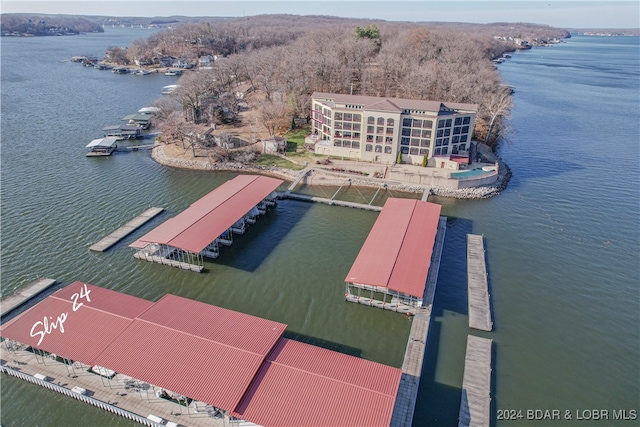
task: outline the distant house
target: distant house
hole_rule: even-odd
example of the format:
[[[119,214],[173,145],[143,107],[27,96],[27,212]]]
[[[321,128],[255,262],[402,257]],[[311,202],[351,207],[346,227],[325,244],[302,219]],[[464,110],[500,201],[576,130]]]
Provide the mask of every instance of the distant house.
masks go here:
[[[188,60],[180,58],[180,59],[175,60],[171,65],[172,67],[177,68],[185,69],[192,68],[192,65]]]
[[[176,60],[176,58],[172,56],[162,56],[164,57],[156,58],[158,64],[163,67],[170,67]]]
[[[204,55],[199,58],[198,63],[199,67],[209,67],[215,61],[215,57],[213,57],[209,55]]]
[[[262,143],[262,150],[264,154],[274,154],[281,153],[285,152],[287,146],[287,142],[285,138],[279,137],[274,136],[263,140]]]
[[[235,88],[235,95],[236,99],[240,100],[244,99],[245,96],[253,90],[253,86],[248,83],[244,83],[239,85]]]

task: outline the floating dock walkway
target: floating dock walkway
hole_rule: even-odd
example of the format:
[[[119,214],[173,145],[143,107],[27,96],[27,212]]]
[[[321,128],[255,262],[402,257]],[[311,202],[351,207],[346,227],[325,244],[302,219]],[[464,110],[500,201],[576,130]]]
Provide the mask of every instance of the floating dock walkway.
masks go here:
[[[493,340],[469,335],[467,341],[461,403],[460,407],[458,427],[490,427],[490,406],[491,398],[490,394],[491,382],[491,371],[492,341]]]
[[[112,233],[89,248],[91,251],[104,252],[128,235],[162,212],[165,208],[154,207],[147,210]]]
[[[340,206],[355,208],[372,211],[381,211],[383,206],[378,206],[351,202],[331,199],[312,196],[294,193],[285,192],[281,196],[281,198],[286,198],[303,201],[311,202],[324,203],[324,204]]]
[[[485,331],[492,331],[493,323],[492,325],[488,286],[483,236],[479,235],[467,234],[467,259],[468,281],[468,298],[469,326],[472,328]]]
[[[57,281],[53,279],[44,278],[36,281],[24,288],[19,290],[17,293],[1,301],[0,304],[1,310],[0,317],[3,317],[18,307],[40,294],[57,283]]]

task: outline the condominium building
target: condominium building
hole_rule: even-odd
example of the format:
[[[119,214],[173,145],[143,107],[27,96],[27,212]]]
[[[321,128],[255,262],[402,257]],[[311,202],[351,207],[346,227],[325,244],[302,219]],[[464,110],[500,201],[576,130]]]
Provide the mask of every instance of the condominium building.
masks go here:
[[[478,106],[474,104],[452,103],[430,101],[315,92],[312,96],[311,126],[311,138],[315,144],[315,153],[320,154],[383,163],[396,163],[400,151],[403,163],[418,164],[437,156],[452,156],[468,159],[475,118]]]

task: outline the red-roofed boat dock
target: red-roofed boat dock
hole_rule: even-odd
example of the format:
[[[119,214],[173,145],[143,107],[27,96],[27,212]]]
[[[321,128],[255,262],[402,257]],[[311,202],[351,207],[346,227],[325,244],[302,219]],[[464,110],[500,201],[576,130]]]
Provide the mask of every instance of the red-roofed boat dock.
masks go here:
[[[311,426],[350,425],[386,426],[390,424],[402,374],[400,369],[284,338],[285,324],[241,313],[169,294],[154,302],[81,282],[73,282],[1,326],[1,371],[150,426],[169,425],[209,426],[214,425]]]
[[[415,314],[423,305],[429,277],[437,278],[441,248],[436,242],[443,240],[446,227],[446,218],[442,222],[440,216],[441,206],[432,203],[409,199],[389,198],[376,221],[345,280],[346,284],[345,299],[348,301],[408,314]]]
[[[134,258],[141,259],[192,271],[201,272],[204,268],[204,257],[216,259],[219,255],[220,245],[232,245],[234,234],[243,234],[247,223],[254,224],[258,216],[265,214],[269,206],[275,205],[278,196],[275,190],[285,181],[265,176],[249,175],[240,175],[226,182],[195,202],[189,207],[143,236],[129,246],[135,249]]]

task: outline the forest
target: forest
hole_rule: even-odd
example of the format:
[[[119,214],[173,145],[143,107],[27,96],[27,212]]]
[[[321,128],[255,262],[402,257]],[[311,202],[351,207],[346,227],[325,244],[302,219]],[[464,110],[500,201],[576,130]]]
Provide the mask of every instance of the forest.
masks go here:
[[[71,35],[93,32],[102,32],[104,31],[101,25],[85,17],[57,15],[40,15],[18,14],[0,14],[1,35],[6,36],[48,36]]]
[[[191,124],[212,123],[220,124],[236,120],[243,107],[261,111],[261,124],[273,135],[285,133],[294,118],[308,116],[310,108],[310,96],[315,91],[478,104],[475,137],[493,144],[509,133],[507,121],[511,104],[511,89],[503,85],[493,60],[505,53],[571,36],[566,30],[531,24],[498,23],[494,24],[417,23],[351,19],[323,16],[263,15],[218,22],[189,23],[158,32],[145,40],[138,40],[126,49],[115,48],[106,53],[118,62],[152,65],[167,57],[182,59],[195,68],[183,74],[171,100],[164,98],[157,103],[160,109],[159,120],[173,130]],[[234,88],[245,84],[261,95],[238,101]],[[215,59],[206,69],[196,67],[198,58],[207,55]]]

